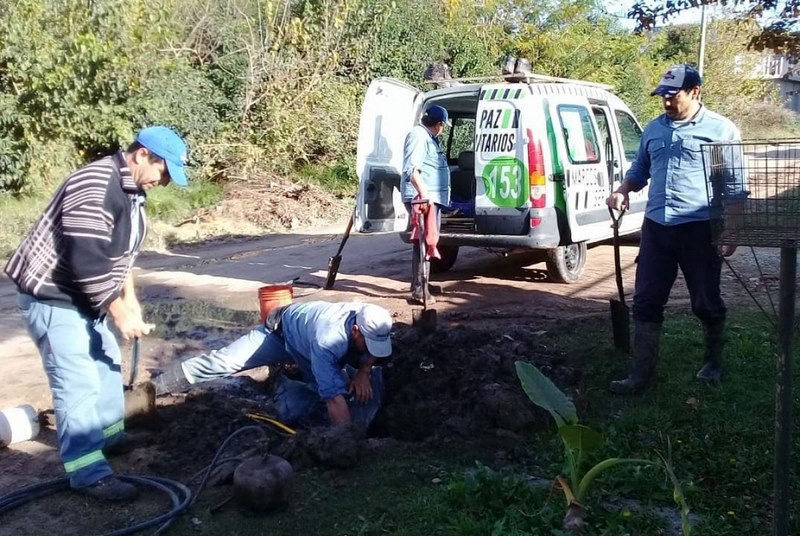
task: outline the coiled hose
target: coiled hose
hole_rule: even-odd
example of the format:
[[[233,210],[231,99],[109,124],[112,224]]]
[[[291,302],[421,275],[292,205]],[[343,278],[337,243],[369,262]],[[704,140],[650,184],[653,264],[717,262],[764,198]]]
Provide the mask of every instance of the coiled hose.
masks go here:
[[[164,478],[152,476],[139,476],[117,475],[118,479],[134,484],[153,487],[167,495],[172,503],[172,508],[168,512],[130,527],[113,531],[102,536],[120,536],[132,534],[154,526],[161,525],[154,534],[159,536],[169,527],[178,515],[188,508],[192,498],[192,494],[189,488],[179,482]],[[65,477],[26,487],[6,495],[0,499],[0,514],[5,513],[21,505],[44,496],[63,491],[70,490],[69,478]]]
[[[205,487],[212,472],[216,466],[231,458],[219,459],[222,453],[233,439],[240,434],[249,431],[255,431],[266,438],[265,430],[260,426],[249,425],[238,429],[229,435],[223,442],[216,452],[210,464],[203,470],[204,476],[198,488],[197,492],[193,495],[189,488],[180,482],[160,477],[150,476],[115,475],[121,480],[134,484],[153,487],[167,495],[172,503],[172,508],[168,512],[130,527],[107,533],[101,536],[120,536],[133,534],[158,525],[161,526],[152,534],[156,536],[162,534],[180,514],[193,505]],[[44,496],[59,492],[70,490],[69,478],[65,477],[29,486],[0,497],[0,515],[29,502]]]

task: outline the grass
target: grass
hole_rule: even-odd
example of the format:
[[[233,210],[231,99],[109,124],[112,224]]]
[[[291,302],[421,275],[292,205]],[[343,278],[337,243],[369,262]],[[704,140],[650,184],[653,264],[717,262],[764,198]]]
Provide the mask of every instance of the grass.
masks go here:
[[[657,449],[665,453],[667,436],[671,439],[676,469],[685,486],[690,506],[704,517],[697,533],[707,535],[765,534],[770,532],[770,500],[772,485],[775,354],[774,333],[765,319],[757,314],[732,315],[729,323],[726,362],[728,373],[721,388],[705,387],[693,380],[693,373],[699,366],[702,349],[701,329],[693,317],[672,316],[666,324],[656,386],[641,397],[631,398],[608,397],[602,390],[602,384],[587,390],[583,418],[593,427],[605,433],[611,454],[645,456]],[[647,489],[620,476],[605,479],[609,488],[632,492],[633,496],[645,498]],[[602,373],[597,358],[614,360],[613,354],[605,353],[593,358],[595,372]],[[797,461],[792,467],[786,469],[797,475]],[[795,532],[800,527],[795,519]]]
[[[560,332],[547,334],[543,344],[557,347],[583,363],[585,383],[575,395],[581,422],[606,435],[606,445],[589,464],[610,456],[655,458],[657,451],[666,454],[671,442],[673,463],[693,512],[699,518],[693,534],[716,536],[770,534],[771,521],[775,356],[774,333],[765,319],[754,313],[732,314],[729,324],[725,383],[719,387],[700,386],[693,377],[701,361],[702,339],[699,323],[691,316],[672,314],[666,321],[657,384],[644,395],[630,398],[612,396],[604,389],[609,381],[625,373],[627,361],[612,350],[607,318],[598,318],[575,325],[565,324]],[[289,511],[263,516],[248,516],[230,507],[213,516],[206,509],[226,495],[224,490],[209,490],[189,516],[183,516],[175,529],[175,534],[245,534],[374,535],[559,535],[565,506],[558,490],[530,483],[526,475],[535,475],[549,481],[562,470],[562,448],[553,428],[541,431],[524,440],[523,445],[509,439],[508,451],[524,447],[527,453],[509,468],[497,470],[484,465],[492,455],[471,454],[466,450],[432,446],[370,456],[355,469],[342,473],[303,472],[297,480],[299,487]],[[590,535],[608,536],[672,534],[654,508],[674,509],[671,486],[654,469],[632,468],[613,469],[599,478],[588,496]],[[796,456],[790,469],[794,487],[793,497],[798,497],[798,462]],[[792,533],[800,532],[800,518],[792,519]],[[794,435],[794,454],[800,442]]]
[[[355,195],[357,189],[358,181],[354,174],[354,162],[343,162],[328,165],[318,164],[305,164],[298,167],[296,171],[302,180],[318,185],[326,190],[331,192],[338,197],[350,197]]]
[[[223,189],[219,184],[204,180],[192,180],[186,188],[180,188],[171,184],[166,187],[152,189],[147,195],[147,206],[148,216],[169,223],[178,223],[190,217],[197,209],[210,207],[218,203],[222,198]]]
[[[19,244],[22,238],[37,220],[48,203],[48,199],[43,197],[17,198],[7,194],[0,194],[0,258],[6,258],[10,256]]]
[[[172,224],[180,222],[190,217],[196,210],[213,206],[222,199],[222,187],[209,181],[197,180],[191,182],[187,188],[178,188],[172,185],[164,188],[155,188],[148,193],[147,211],[150,218],[154,221],[166,222]],[[49,196],[35,197],[15,197],[9,194],[0,194],[0,258],[6,258],[10,256],[39,217],[49,202]]]

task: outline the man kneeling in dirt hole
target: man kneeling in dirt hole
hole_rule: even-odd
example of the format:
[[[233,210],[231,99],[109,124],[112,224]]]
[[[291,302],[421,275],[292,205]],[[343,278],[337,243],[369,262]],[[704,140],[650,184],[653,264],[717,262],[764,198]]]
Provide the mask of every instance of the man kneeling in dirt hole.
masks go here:
[[[390,313],[379,306],[355,302],[341,303],[313,301],[278,307],[270,312],[263,326],[257,327],[224,348],[183,361],[177,361],[153,380],[158,395],[184,391],[192,385],[257,367],[284,364],[296,364],[303,377],[303,381],[296,381],[280,376],[275,392],[276,411],[280,420],[287,423],[321,424],[325,422],[325,411],[331,424],[354,423],[366,428],[374,418],[382,402],[384,391],[382,369],[375,365],[379,359],[389,357],[392,352],[390,334],[392,322]],[[358,369],[348,364],[357,361]]]

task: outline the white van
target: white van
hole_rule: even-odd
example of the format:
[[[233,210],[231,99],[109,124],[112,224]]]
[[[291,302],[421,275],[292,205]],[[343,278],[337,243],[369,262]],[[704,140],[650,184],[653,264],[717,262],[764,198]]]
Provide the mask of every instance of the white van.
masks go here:
[[[426,106],[434,103],[446,108],[453,123],[440,138],[450,164],[452,199],[450,210],[443,213],[440,246],[443,259],[431,263],[431,271],[444,272],[454,265],[460,245],[509,249],[524,248],[546,250],[548,276],[556,282],[575,283],[584,271],[588,244],[608,239],[613,233],[605,199],[619,185],[639,146],[642,129],[630,109],[604,85],[529,74],[522,82],[471,83],[423,92],[395,79],[376,78],[368,88],[361,114],[357,153],[357,171],[360,183],[354,228],[361,232],[399,231],[404,241],[408,241],[409,220],[399,192],[405,136],[418,121]],[[621,234],[637,232],[643,223],[647,189],[630,196],[631,206],[622,223]]]

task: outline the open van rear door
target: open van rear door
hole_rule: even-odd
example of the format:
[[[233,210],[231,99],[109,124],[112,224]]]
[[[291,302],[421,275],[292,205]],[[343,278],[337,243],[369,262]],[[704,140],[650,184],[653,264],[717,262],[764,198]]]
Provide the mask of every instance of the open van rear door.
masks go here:
[[[366,93],[361,114],[358,137],[356,170],[359,178],[359,188],[356,211],[355,227],[359,232],[402,231],[408,226],[407,213],[401,199],[400,184],[403,161],[403,148],[406,135],[414,125],[420,98],[420,91],[400,81],[388,78],[378,78],[371,83]]]
[[[611,190],[605,152],[590,103],[586,97],[575,95],[548,95],[547,100],[557,142],[558,157],[563,166],[564,174],[562,178],[564,202],[572,242],[594,241],[609,234],[610,223],[606,200]]]

